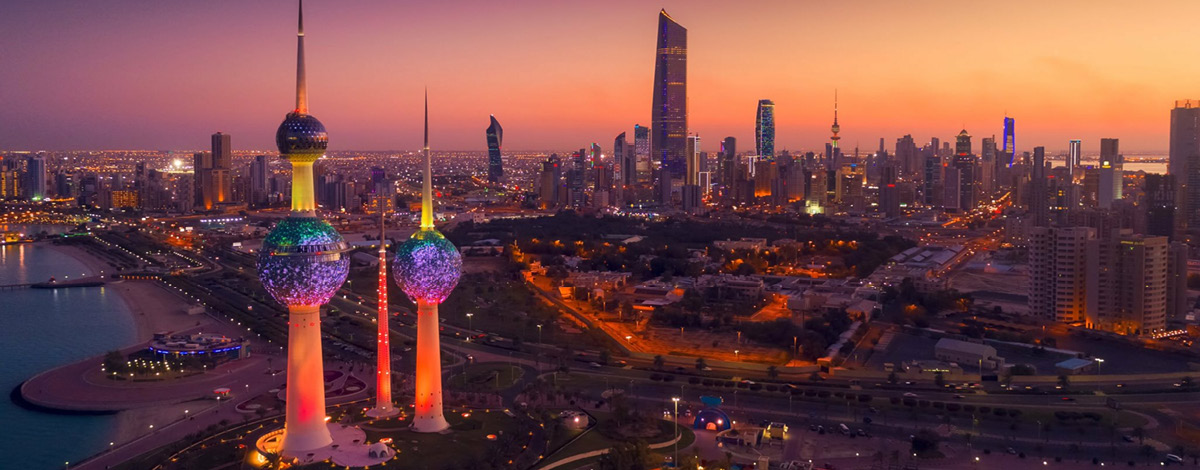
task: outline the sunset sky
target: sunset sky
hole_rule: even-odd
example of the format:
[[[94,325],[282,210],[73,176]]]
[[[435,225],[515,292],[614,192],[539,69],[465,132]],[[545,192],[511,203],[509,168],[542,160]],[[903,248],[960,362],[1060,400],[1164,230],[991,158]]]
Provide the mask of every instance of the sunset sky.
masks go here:
[[[656,20],[660,5],[689,30],[689,128],[701,136],[703,150],[716,150],[722,137],[737,136],[740,149],[751,149],[756,100],[775,100],[779,149],[820,151],[829,134],[835,87],[839,95],[843,147],[873,150],[883,136],[890,150],[898,137],[909,132],[921,143],[933,136],[948,139],[964,127],[977,138],[999,133],[1004,113],[1017,119],[1017,150],[1044,144],[1051,152],[1065,149],[1068,138],[1083,138],[1085,152],[1097,152],[1099,137],[1119,137],[1123,151],[1166,151],[1170,109],[1175,99],[1200,98],[1200,42],[1195,33],[1200,3],[1194,0],[1137,2],[1121,1],[675,1],[467,1],[309,0],[305,5],[311,112],[327,125],[332,149],[412,149],[420,146],[421,88],[429,85],[432,144],[437,149],[484,150],[489,113],[503,124],[507,150],[580,148],[593,141],[609,150],[616,135],[650,119]],[[234,1],[39,0],[3,2],[0,17],[0,149],[199,149],[216,130],[232,134],[234,149],[271,149],[275,127],[293,106],[296,2],[277,0]]]

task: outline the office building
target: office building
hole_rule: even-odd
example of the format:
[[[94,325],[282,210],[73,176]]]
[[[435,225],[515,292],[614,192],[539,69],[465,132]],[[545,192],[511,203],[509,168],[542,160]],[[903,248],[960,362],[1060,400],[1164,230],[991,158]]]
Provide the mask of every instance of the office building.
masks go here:
[[[757,155],[762,159],[769,161],[775,161],[775,133],[774,104],[771,100],[764,99],[758,102],[755,127],[756,147]]]
[[[653,134],[650,140],[652,158],[661,164],[658,185],[660,203],[671,203],[673,188],[680,183],[686,170],[685,156],[687,132],[687,30],[672,19],[663,9],[659,16],[655,65],[651,130]]]
[[[1200,229],[1200,101],[1190,100],[1177,100],[1171,113],[1168,173],[1175,176],[1175,182],[1178,186],[1176,190],[1176,206],[1181,217],[1177,217],[1177,228],[1192,230]]]
[[[492,183],[499,183],[504,174],[501,152],[503,137],[503,129],[493,114],[490,117],[490,124],[485,131],[488,150],[488,181]]]
[[[218,132],[211,136],[212,150],[211,191],[213,204],[226,204],[234,202],[232,188],[232,165],[231,136]]]
[[[266,206],[269,202],[269,198],[270,190],[269,186],[270,168],[268,159],[266,155],[256,155],[250,164],[249,179],[249,199],[247,202],[254,207],[261,207]]]
[[[1001,152],[1007,160],[1005,165],[1011,168],[1015,162],[1015,119],[1006,116],[1003,121],[1003,136]]]
[[[1119,139],[1105,138],[1101,140],[1101,150],[1099,166],[1099,180],[1097,190],[1097,206],[1102,209],[1112,209],[1114,201],[1121,199],[1123,195],[1123,158],[1119,152]]]

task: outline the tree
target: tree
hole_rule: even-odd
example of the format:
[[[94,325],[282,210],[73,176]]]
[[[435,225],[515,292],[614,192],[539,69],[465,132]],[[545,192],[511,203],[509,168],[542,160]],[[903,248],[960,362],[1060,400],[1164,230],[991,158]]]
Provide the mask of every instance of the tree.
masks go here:
[[[647,444],[640,440],[635,442],[627,442],[619,443],[610,448],[608,453],[601,456],[597,462],[598,468],[604,470],[648,470],[656,467],[653,456]]]
[[[608,364],[611,359],[611,353],[607,350],[602,350],[599,355],[599,359],[600,363],[604,364]]]
[[[1145,433],[1145,429],[1140,426],[1133,428],[1132,433],[1133,437],[1139,440],[1139,444],[1144,444]]]
[[[934,380],[935,384],[938,388],[944,388],[946,383],[943,372],[938,371],[940,372],[936,372]]]
[[[656,370],[660,370],[664,368],[665,364],[665,358],[661,355],[655,355],[653,362],[653,366]]]
[[[887,378],[887,382],[894,385],[894,384],[898,383],[898,378],[897,374],[893,371],[888,374]]]
[[[913,436],[911,443],[911,448],[912,452],[924,458],[934,457],[937,456],[940,439],[936,433],[927,429],[922,429]]]
[[[706,362],[704,358],[702,357],[698,357],[695,362],[695,366],[697,370],[703,370],[707,368]]]
[[[1058,376],[1058,385],[1064,389],[1066,389],[1070,385],[1070,381],[1068,376],[1064,374]]]
[[[772,365],[767,368],[766,372],[768,377],[772,379],[778,378],[779,372],[777,366]]]

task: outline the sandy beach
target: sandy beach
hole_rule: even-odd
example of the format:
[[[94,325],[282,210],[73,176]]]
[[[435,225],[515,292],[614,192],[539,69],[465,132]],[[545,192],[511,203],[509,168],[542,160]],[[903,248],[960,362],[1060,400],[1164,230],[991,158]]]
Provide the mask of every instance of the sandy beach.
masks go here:
[[[106,284],[102,289],[109,289],[117,294],[131,312],[135,327],[136,344],[146,342],[153,338],[154,333],[164,331],[181,331],[212,324],[213,320],[206,315],[187,315],[186,310],[190,305],[186,298],[169,290],[157,281],[140,281],[120,280]],[[123,411],[118,413],[111,439],[116,443],[128,442],[144,434],[149,430],[148,423],[163,422],[181,413],[188,405],[178,404],[169,406]],[[88,276],[99,275],[102,271],[108,274],[113,271],[110,265],[79,247],[45,243],[43,246],[67,255],[85,265],[89,269]]]

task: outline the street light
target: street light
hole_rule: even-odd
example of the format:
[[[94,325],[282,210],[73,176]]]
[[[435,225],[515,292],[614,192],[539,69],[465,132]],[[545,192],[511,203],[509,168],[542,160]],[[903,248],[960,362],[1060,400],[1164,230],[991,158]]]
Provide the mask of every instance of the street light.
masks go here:
[[[740,351],[736,349],[734,350],[735,356],[735,361],[740,361]]]
[[[542,324],[538,324],[537,326],[539,334],[539,344],[543,343],[542,342],[542,330],[543,326]]]
[[[472,322],[473,313],[466,313],[466,317],[468,318],[469,330],[473,331]]]
[[[674,402],[674,412],[673,416],[675,431],[674,458],[673,460],[675,468],[679,468],[678,455],[679,430],[678,415],[678,405],[681,397],[672,397],[672,401]]]
[[[1104,362],[1104,359],[1100,358],[1096,358],[1095,360],[1097,364],[1097,375],[1101,375],[1101,367]]]

